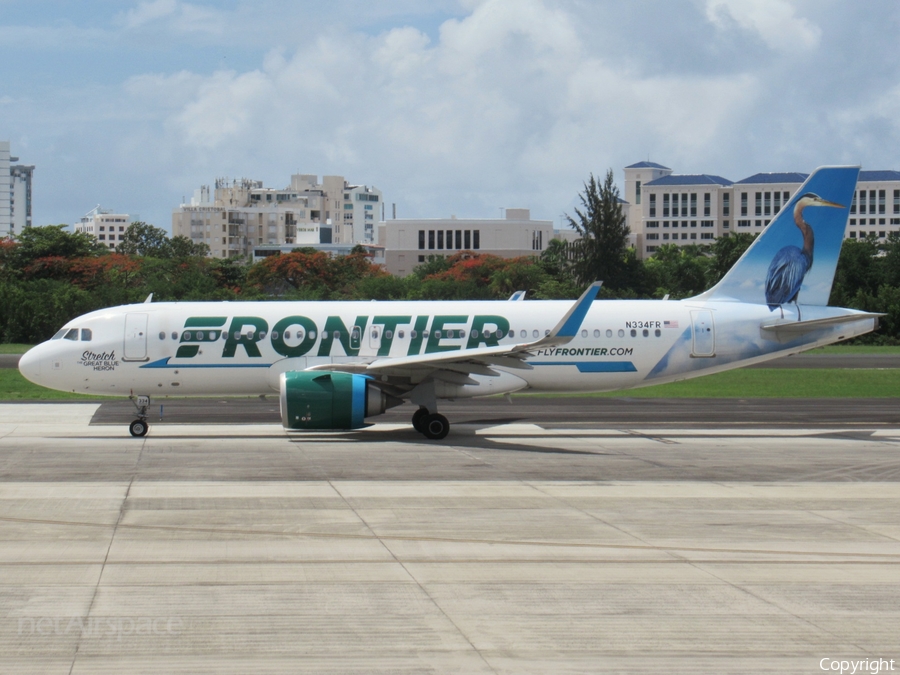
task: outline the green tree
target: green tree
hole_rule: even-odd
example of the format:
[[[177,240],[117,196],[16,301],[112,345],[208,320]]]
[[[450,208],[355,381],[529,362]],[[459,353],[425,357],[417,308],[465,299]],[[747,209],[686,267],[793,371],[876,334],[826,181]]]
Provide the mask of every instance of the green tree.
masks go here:
[[[130,224],[117,248],[119,252],[129,255],[160,258],[170,257],[169,252],[169,238],[165,230],[141,221],[135,221]]]
[[[25,228],[16,238],[15,243],[8,255],[8,263],[11,267],[21,270],[40,258],[61,258],[70,259],[84,257],[91,257],[108,253],[108,249],[94,240],[90,235],[78,232],[73,233],[65,231],[66,224]]]
[[[178,259],[192,257],[205,257],[209,255],[210,249],[208,245],[202,242],[195,243],[185,236],[179,235],[169,239],[169,257]]]
[[[574,245],[576,253],[572,268],[575,279],[582,287],[596,280],[602,280],[608,289],[618,289],[627,286],[629,274],[629,265],[626,258],[629,231],[617,188],[613,180],[613,171],[609,170],[601,187],[592,173],[580,196],[581,208],[575,208],[575,218],[566,215],[569,224],[581,235],[581,239]]]
[[[707,270],[707,286],[711,287],[718,283],[721,279],[733,266],[754,241],[757,235],[749,233],[733,233],[716,240],[708,249],[713,258]]]
[[[668,294],[675,299],[688,297],[701,293],[707,287],[708,270],[712,263],[712,259],[707,254],[708,247],[692,245],[682,247],[672,244],[667,244],[659,247],[654,256],[644,261],[649,283],[653,289],[652,296],[660,298]]]

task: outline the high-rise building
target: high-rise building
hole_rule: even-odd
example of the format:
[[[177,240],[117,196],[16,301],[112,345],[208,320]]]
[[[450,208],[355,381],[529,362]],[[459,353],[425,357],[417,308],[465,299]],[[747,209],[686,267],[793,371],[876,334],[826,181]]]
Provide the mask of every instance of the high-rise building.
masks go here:
[[[11,195],[10,190],[10,145],[9,141],[0,141],[0,238],[4,238],[9,237],[12,233],[11,208],[10,199]]]
[[[11,164],[10,169],[10,209],[11,229],[15,232],[20,232],[25,228],[32,226],[32,181],[35,165],[23,165]],[[11,158],[10,162],[17,161],[17,158]]]
[[[13,164],[19,161],[18,157],[10,156],[10,141],[0,141],[0,238],[11,236],[32,225],[32,178],[35,167]]]
[[[375,223],[380,219],[381,192],[373,187],[349,184],[342,176],[324,176],[319,184],[317,175],[297,174],[292,176],[290,186],[283,189],[265,188],[261,181],[217,179],[212,194],[208,185],[198,189],[189,203],[183,204],[172,213],[172,236],[186,236],[196,243],[207,243],[213,257],[251,256],[256,247],[298,247],[324,244],[355,245],[376,245]]]

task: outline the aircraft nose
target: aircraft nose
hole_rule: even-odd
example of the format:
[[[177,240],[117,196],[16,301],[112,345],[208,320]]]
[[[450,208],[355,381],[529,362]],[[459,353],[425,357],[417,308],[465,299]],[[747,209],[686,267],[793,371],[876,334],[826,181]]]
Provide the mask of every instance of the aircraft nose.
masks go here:
[[[40,384],[41,368],[41,360],[37,353],[37,349],[33,348],[21,356],[18,366],[20,373],[28,380],[36,384]]]

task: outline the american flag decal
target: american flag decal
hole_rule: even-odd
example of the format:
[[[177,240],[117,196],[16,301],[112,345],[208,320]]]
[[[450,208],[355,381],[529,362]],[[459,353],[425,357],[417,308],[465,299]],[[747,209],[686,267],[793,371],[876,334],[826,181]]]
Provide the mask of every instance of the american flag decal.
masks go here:
[[[678,321],[669,321],[667,320],[663,322],[663,326],[666,328],[678,328]]]

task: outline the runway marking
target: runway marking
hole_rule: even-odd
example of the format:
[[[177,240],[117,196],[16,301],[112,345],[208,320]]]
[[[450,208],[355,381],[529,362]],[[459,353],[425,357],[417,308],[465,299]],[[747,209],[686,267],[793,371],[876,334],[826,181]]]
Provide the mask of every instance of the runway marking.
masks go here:
[[[900,551],[893,553],[876,553],[824,551],[803,551],[768,549],[699,547],[671,545],[651,545],[611,544],[588,542],[563,542],[532,540],[511,540],[391,535],[370,535],[318,532],[293,532],[202,527],[99,523],[86,521],[71,521],[6,517],[0,516],[0,522],[46,525],[124,529],[171,532],[186,532],[208,534],[230,534],[300,538],[344,539],[372,541],[376,540],[496,545],[615,550],[641,550],[667,552],[678,551],[705,553],[738,553],[748,555],[775,555],[823,557],[870,558],[900,561]]]

